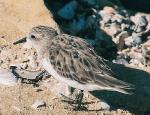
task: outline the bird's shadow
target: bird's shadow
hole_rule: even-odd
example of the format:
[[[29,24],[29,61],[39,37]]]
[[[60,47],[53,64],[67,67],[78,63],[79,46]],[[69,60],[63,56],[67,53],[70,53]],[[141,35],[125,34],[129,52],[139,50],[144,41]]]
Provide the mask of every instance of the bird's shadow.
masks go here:
[[[141,115],[142,114],[150,114],[150,73],[147,72],[142,70],[126,67],[122,65],[109,63],[108,65],[111,67],[114,72],[118,75],[118,79],[119,79],[128,83],[130,83],[134,85],[135,87],[134,89],[130,89],[129,92],[133,93],[130,95],[120,93],[116,92],[101,91],[97,91],[91,92],[92,94],[93,95],[98,98],[104,100],[113,108],[111,109],[115,109],[119,108],[130,111],[131,112],[136,113]]]

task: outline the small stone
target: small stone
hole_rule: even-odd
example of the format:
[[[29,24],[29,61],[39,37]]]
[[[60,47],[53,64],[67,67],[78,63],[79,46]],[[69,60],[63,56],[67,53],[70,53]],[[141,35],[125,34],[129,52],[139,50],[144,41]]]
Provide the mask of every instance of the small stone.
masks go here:
[[[6,69],[0,69],[0,84],[2,84],[8,86],[13,86],[17,84],[17,78],[16,77],[10,70]]]
[[[46,106],[46,103],[42,100],[36,100],[32,105],[31,107],[35,109]]]
[[[63,18],[67,20],[73,19],[75,14],[75,11],[77,7],[77,2],[75,0],[73,1],[72,1],[67,4],[62,8],[58,11],[58,15]]]

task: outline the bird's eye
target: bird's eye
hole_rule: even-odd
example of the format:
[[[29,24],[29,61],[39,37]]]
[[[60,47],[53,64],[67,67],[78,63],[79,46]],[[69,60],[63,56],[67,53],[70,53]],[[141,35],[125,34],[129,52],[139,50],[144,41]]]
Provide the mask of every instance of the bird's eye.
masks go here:
[[[35,39],[35,36],[33,35],[31,35],[31,38]]]

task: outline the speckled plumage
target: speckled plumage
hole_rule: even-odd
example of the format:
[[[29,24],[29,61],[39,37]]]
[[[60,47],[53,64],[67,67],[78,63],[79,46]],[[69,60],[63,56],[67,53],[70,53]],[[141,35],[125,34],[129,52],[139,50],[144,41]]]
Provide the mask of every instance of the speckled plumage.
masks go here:
[[[44,68],[51,74],[53,74],[53,77],[57,79],[58,81],[63,82],[64,82],[70,86],[76,88],[83,90],[91,91],[96,90],[105,90],[116,91],[124,93],[128,93],[123,89],[127,89],[131,87],[129,84],[115,78],[116,75],[115,75],[106,63],[105,63],[103,58],[97,55],[91,46],[82,39],[78,37],[72,36],[65,34],[60,34],[58,35],[56,31],[53,29],[49,27],[45,26],[39,26],[32,28],[28,35],[28,38],[31,42],[33,46],[37,51]]]

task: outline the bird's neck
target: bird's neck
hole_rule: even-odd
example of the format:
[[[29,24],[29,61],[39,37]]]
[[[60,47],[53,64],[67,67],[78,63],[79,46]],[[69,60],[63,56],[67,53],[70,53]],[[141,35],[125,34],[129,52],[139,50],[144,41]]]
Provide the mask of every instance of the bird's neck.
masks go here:
[[[49,48],[45,46],[46,47],[42,47],[36,48],[36,49],[38,56],[39,60],[42,60],[44,58],[49,58],[49,54],[48,51],[49,53]]]

